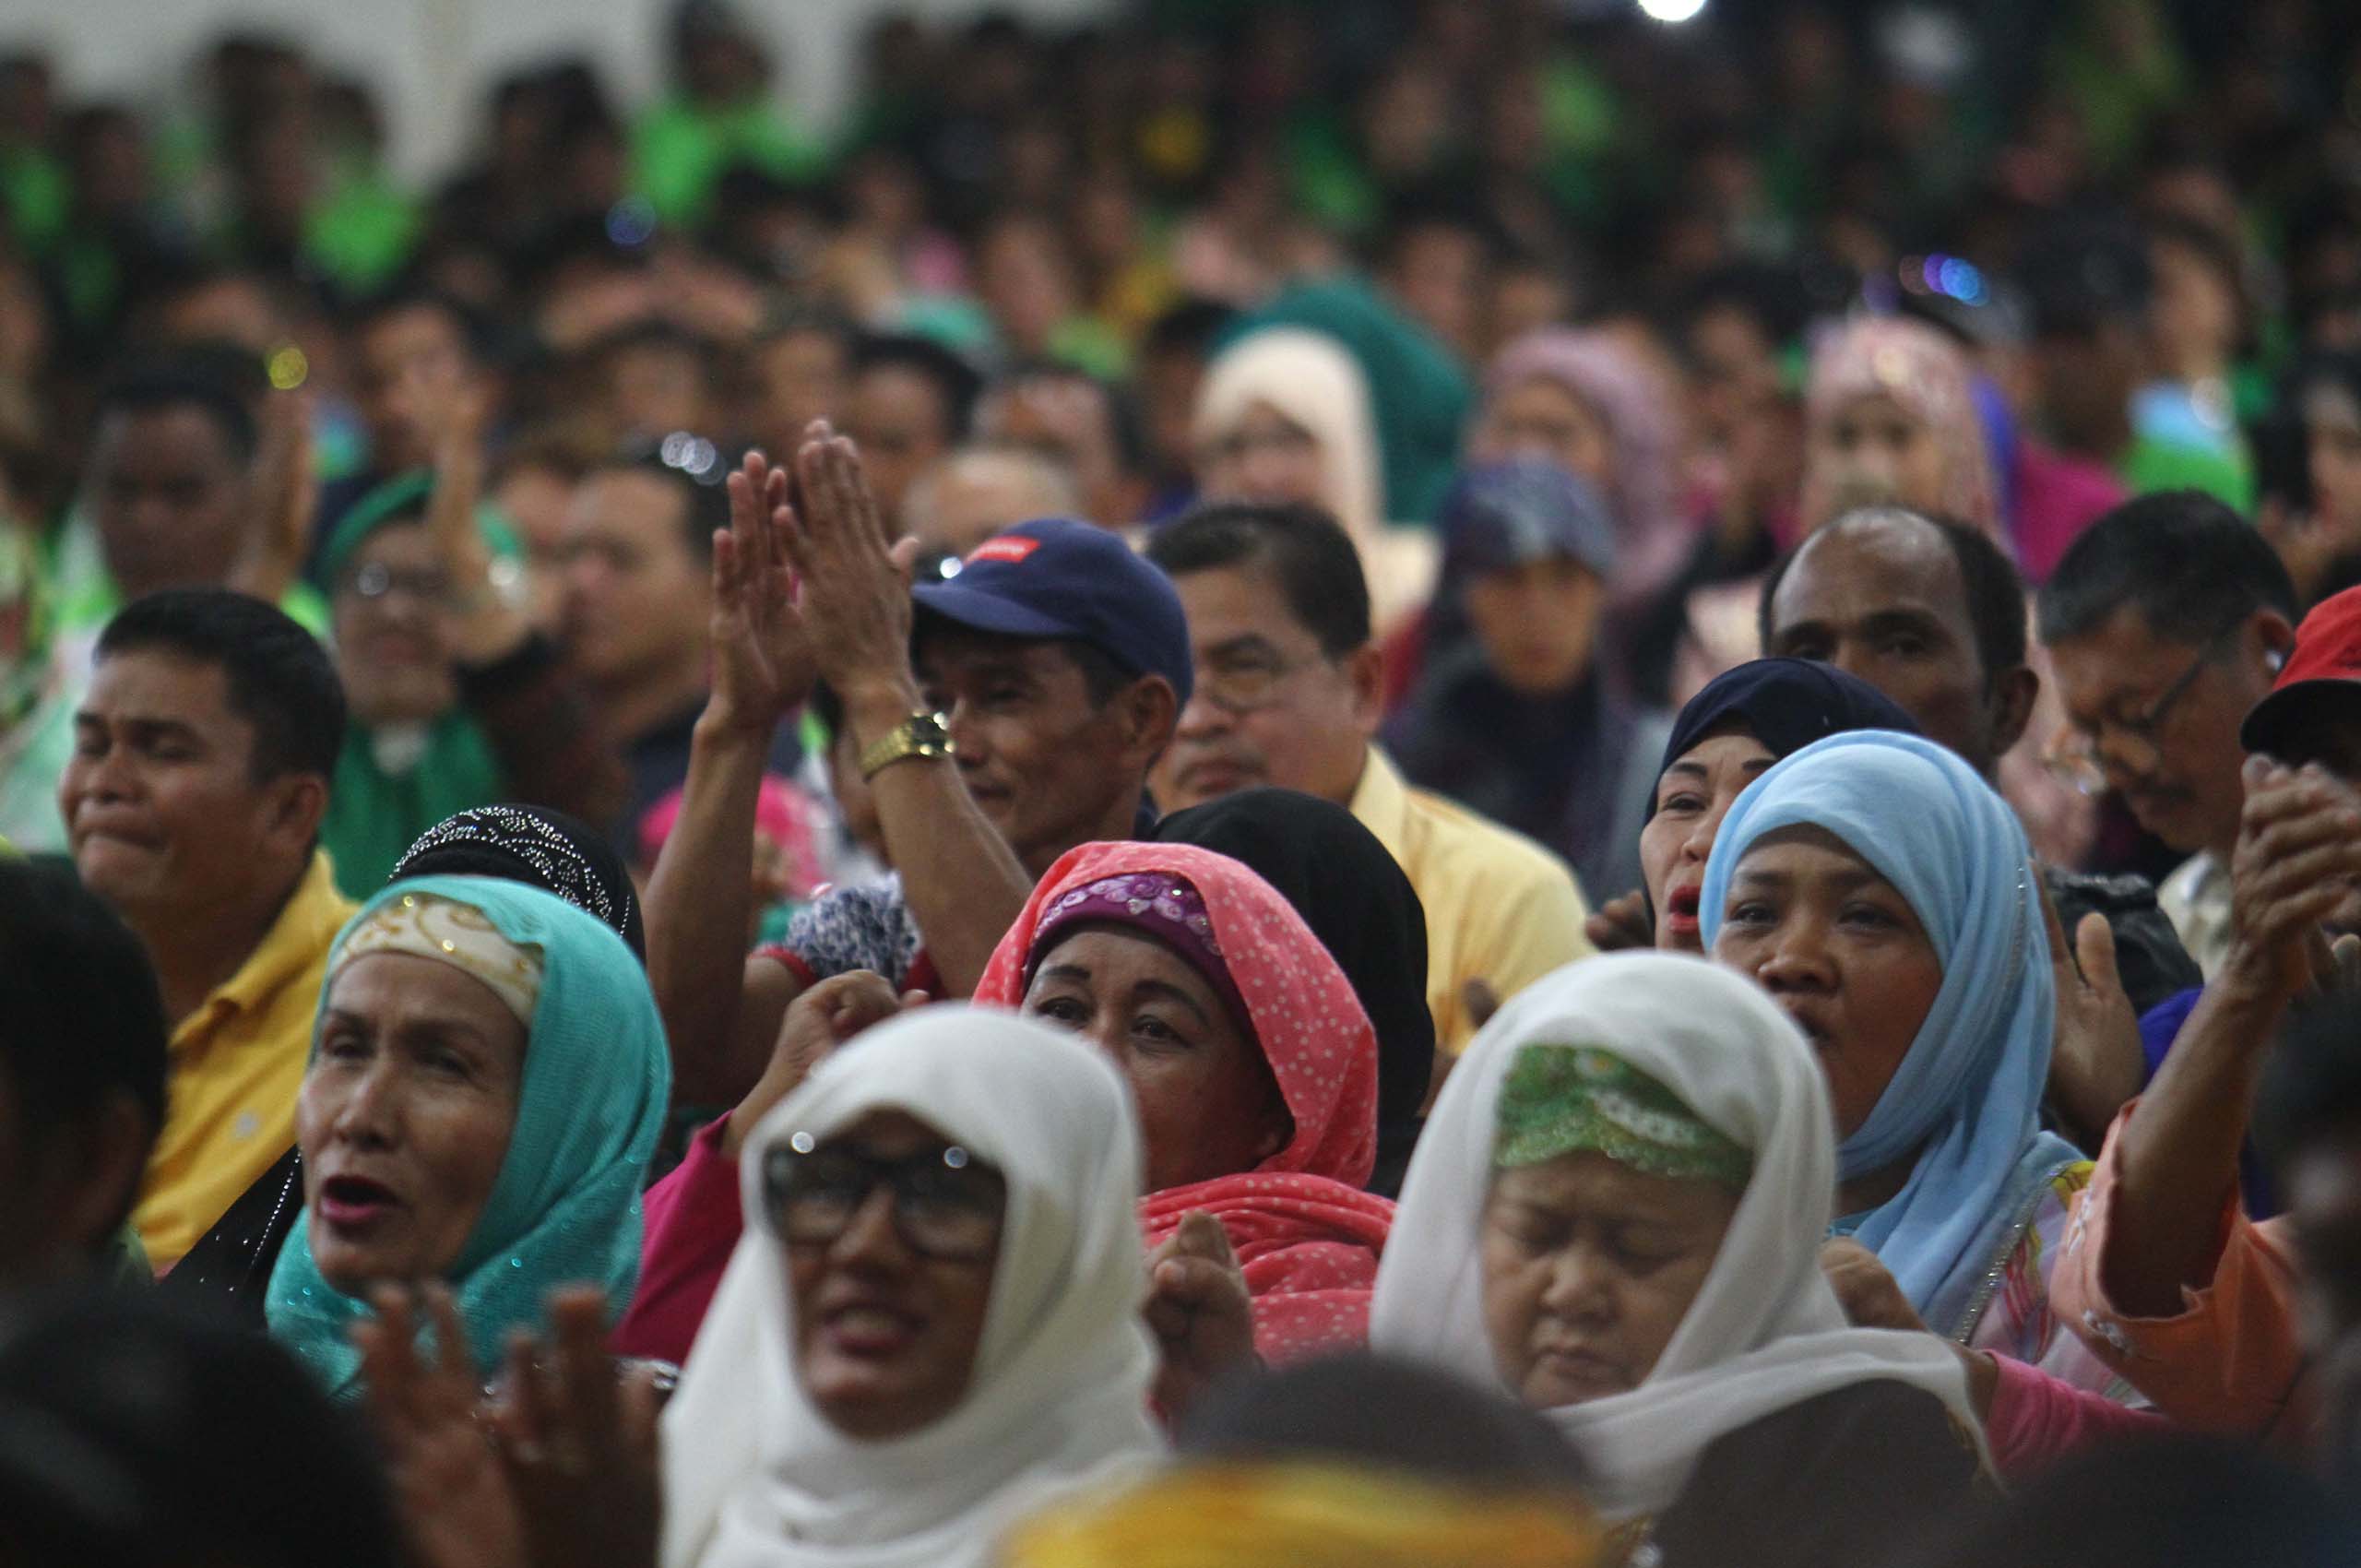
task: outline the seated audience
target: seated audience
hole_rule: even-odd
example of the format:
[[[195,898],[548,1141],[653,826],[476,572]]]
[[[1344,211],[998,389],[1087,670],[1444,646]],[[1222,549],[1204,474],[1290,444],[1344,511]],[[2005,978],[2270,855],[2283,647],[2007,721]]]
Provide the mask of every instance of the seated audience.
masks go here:
[[[2207,979],[2219,974],[2232,942],[2230,870],[2243,796],[2238,726],[2284,665],[2294,640],[2295,594],[2285,570],[2258,532],[2227,506],[2194,492],[2168,492],[2130,502],[2095,522],[2067,552],[2037,599],[2038,636],[2047,649],[2072,731],[2058,764],[2082,789],[2118,790],[2139,825],[2187,860],[2159,885],[2157,900]]]
[[[2078,1388],[2114,1393],[2118,1384],[2061,1325],[2047,1301],[2073,1199],[2089,1179],[2089,1161],[2039,1123],[2056,1027],[2056,984],[2023,832],[2005,804],[1951,751],[1917,737],[1871,730],[1833,735],[1779,761],[1731,807],[1718,832],[1701,895],[1701,934],[1713,956],[1760,981],[1809,1038],[1829,1081],[1838,1138],[1835,1234],[1874,1252],[1926,1325],[1940,1337],[2023,1361]]]
[[[1561,970],[1509,1004],[1446,1086],[1405,1187],[1405,1218],[1381,1270],[1370,1337],[1380,1351],[1419,1358],[1509,1391],[1548,1416],[1583,1450],[1596,1506],[1667,1568],[1732,1562],[1795,1565],[1869,1561],[1977,1479],[1983,1450],[1960,1360],[1930,1337],[1850,1327],[1816,1260],[1836,1177],[1827,1080],[1799,1030],[1751,984],[1687,956],[1615,955]]]
[[[881,515],[890,522],[902,517],[911,484],[967,438],[981,379],[961,357],[928,339],[912,336],[883,336],[865,339],[855,350],[849,391],[841,412],[842,427],[857,445]],[[809,424],[793,427],[788,434],[797,442],[807,438]]]
[[[1400,863],[1425,910],[1428,954],[1426,997],[1438,1046],[1454,1056],[1481,1027],[1483,1009],[1587,951],[1581,894],[1562,861],[1535,844],[1405,781],[1373,737],[1379,719],[1377,650],[1372,643],[1367,592],[1348,539],[1328,517],[1307,506],[1228,504],[1201,506],[1152,536],[1146,553],[1171,578],[1184,607],[1194,649],[1196,686],[1153,778],[1158,802],[1178,813],[1262,784],[1306,792],[1348,809]]]
[[[1655,781],[1654,761],[1670,725],[1669,716],[1631,705],[1604,635],[1607,583],[1616,559],[1612,523],[1596,491],[1552,463],[1531,459],[1468,470],[1444,501],[1442,602],[1465,615],[1466,636],[1451,643],[1430,643],[1421,683],[1383,729],[1386,745],[1410,780],[1540,842],[1565,857],[1586,889],[1625,889],[1637,882],[1636,840]]]
[[[55,1278],[112,1274],[140,1281],[148,1272],[127,1224],[165,1111],[166,1021],[155,977],[136,936],[65,870],[0,854],[0,1145],[9,1188],[5,1218],[0,1218],[0,1290]]]
[[[1427,921],[1418,896],[1383,845],[1342,807],[1293,790],[1255,787],[1164,816],[1152,836],[1157,842],[1193,846],[1237,861],[1284,897],[1342,969],[1372,1025],[1378,1047],[1378,1155],[1369,1190],[1389,1197],[1397,1194],[1436,1069],[1436,1035],[1427,999]]]
[[[137,933],[154,968],[172,1027],[169,1104],[133,1218],[152,1264],[166,1271],[295,1140],[294,1109],[330,943],[353,907],[338,896],[317,839],[345,723],[344,701],[326,653],[303,628],[267,604],[220,589],[151,594],[117,613],[99,640],[94,674],[75,716],[75,745],[58,795],[79,877]]]
[[[900,532],[919,541],[921,564],[930,559],[961,561],[990,538],[1036,518],[1080,515],[1080,493],[1070,473],[1053,458],[1022,446],[970,445],[951,452],[919,476],[908,488],[898,520]]]
[[[639,1266],[639,1192],[660,1132],[670,1084],[661,1028],[641,971],[612,930],[549,892],[485,877],[429,877],[398,882],[377,895],[341,933],[330,956],[314,1048],[295,1110],[303,1163],[303,1212],[273,1269],[264,1307],[268,1327],[340,1402],[360,1396],[361,1352],[350,1335],[378,1289],[445,1282],[488,1374],[512,1330],[538,1323],[546,1292],[586,1280],[601,1288],[618,1314],[628,1303]]]

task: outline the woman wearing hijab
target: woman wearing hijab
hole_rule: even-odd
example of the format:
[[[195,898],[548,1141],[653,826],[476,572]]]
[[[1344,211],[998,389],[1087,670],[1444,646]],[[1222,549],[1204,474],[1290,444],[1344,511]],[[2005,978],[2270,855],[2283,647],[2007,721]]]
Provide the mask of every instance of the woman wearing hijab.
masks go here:
[[[1228,858],[1185,846],[1128,843],[1082,846],[1053,865],[994,955],[974,998],[1090,1037],[1117,1061],[1138,1102],[1146,1150],[1146,1193],[1139,1214],[1152,1249],[1171,1238],[1190,1212],[1208,1212],[1228,1235],[1252,1295],[1257,1350],[1275,1365],[1363,1343],[1370,1288],[1391,1225],[1394,1205],[1365,1191],[1375,1156],[1378,1052],[1371,1025],[1340,968],[1292,908],[1259,876]]]
[[[1743,663],[1710,683],[1680,710],[1665,745],[1654,797],[1638,841],[1643,888],[1595,917],[1592,932],[1613,945],[1646,945],[1703,954],[1698,906],[1706,866],[1719,826],[1738,796],[1776,761],[1831,733],[1877,728],[1916,733],[1916,726],[1907,714],[1874,687],[1826,663],[1778,657]]]
[[[670,1089],[669,1054],[645,976],[613,931],[551,893],[482,877],[424,877],[385,888],[344,929],[331,952],[313,1050],[297,1108],[303,1208],[270,1277],[264,1309],[268,1327],[340,1401],[357,1396],[360,1358],[349,1336],[373,1288],[446,1281],[478,1353],[496,1359],[510,1329],[538,1323],[544,1293],[564,1283],[599,1284],[617,1313],[629,1301],[638,1267],[641,1177],[658,1139]]]
[[[1192,422],[1200,492],[1205,499],[1294,502],[1319,506],[1335,517],[1355,542],[1368,576],[1374,626],[1381,636],[1422,608],[1434,587],[1437,558],[1433,539],[1422,529],[1388,525],[1382,462],[1368,383],[1352,355],[1327,335],[1302,327],[1275,327],[1252,332],[1217,355],[1207,370]]]
[[[1632,1551],[1665,1565],[1860,1562],[1889,1550],[1977,1475],[1981,1450],[1961,1360],[1931,1336],[1850,1327],[1816,1260],[1835,1175],[1827,1087],[1802,1037],[1774,1004],[1742,979],[1685,956],[1631,953],[1572,965],[1519,994],[1477,1040],[1445,1087],[1406,1182],[1403,1225],[1380,1273],[1370,1338],[1378,1350],[1424,1359],[1513,1393],[1572,1437],[1593,1472],[1589,1494]]]
[[[1473,468],[1463,474],[1443,503],[1444,594],[1438,610],[1463,617],[1468,635],[1433,648],[1417,690],[1384,726],[1383,745],[1408,778],[1553,849],[1570,863],[1585,889],[1626,889],[1638,879],[1634,848],[1655,778],[1652,764],[1670,717],[1630,702],[1607,625],[1607,592],[1618,558],[1611,516],[1597,491],[1555,461],[1522,458]]]
[[[1162,817],[1153,833],[1155,841],[1194,846],[1240,861],[1286,898],[1340,967],[1375,1029],[1378,1051],[1378,1157],[1368,1188],[1383,1196],[1394,1195],[1415,1142],[1435,1068],[1436,1031],[1426,998],[1428,958],[1426,914],[1417,893],[1392,855],[1350,813],[1330,802],[1293,790],[1258,787]]]
[[[662,1424],[663,1568],[968,1568],[988,1562],[1007,1526],[1038,1508],[1146,1465],[1160,1447],[1146,1412],[1155,1358],[1137,1312],[1145,1271],[1135,1218],[1142,1146],[1122,1083],[1099,1054],[1025,1020],[945,1004],[885,1023],[823,1063],[748,1138],[741,1182],[744,1212],[760,1217],[742,1239]]]
[[[1737,800],[1721,825],[1705,873],[1700,906],[1703,939],[1716,959],[1759,980],[1810,1039],[1830,1083],[1838,1135],[1835,1231],[1874,1252],[1928,1329],[1963,1346],[1999,1352],[2076,1387],[2121,1396],[2125,1390],[2053,1317],[2047,1290],[2073,1197],[2088,1183],[2091,1163],[2039,1124],[2055,1028],[2056,999],[2038,885],[2023,831],[2010,808],[1952,752],[1916,736],[1863,730],[1829,736],[1779,761]]]
[[[604,835],[565,814],[532,806],[501,805],[458,813],[430,828],[399,858],[391,880],[432,876],[484,877],[524,885],[556,896],[614,931],[644,966],[645,942],[635,886]],[[303,1161],[300,1148],[291,1148],[233,1204],[189,1253],[164,1277],[160,1288],[172,1296],[206,1300],[261,1324],[265,1286],[303,1209]]]

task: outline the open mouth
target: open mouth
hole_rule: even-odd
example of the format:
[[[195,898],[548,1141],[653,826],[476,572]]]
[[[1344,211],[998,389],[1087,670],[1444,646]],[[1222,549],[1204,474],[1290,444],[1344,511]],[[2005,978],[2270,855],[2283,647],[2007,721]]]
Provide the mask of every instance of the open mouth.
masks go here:
[[[390,1212],[399,1202],[392,1189],[369,1178],[347,1175],[327,1178],[321,1186],[317,1204],[321,1214],[330,1224],[341,1228],[367,1225]]]
[[[1701,885],[1691,885],[1670,888],[1666,895],[1666,920],[1672,930],[1693,934],[1700,929]]]
[[[881,1359],[900,1353],[918,1338],[924,1321],[918,1315],[876,1300],[858,1300],[823,1311],[820,1324],[831,1346],[842,1354],[860,1359]]]

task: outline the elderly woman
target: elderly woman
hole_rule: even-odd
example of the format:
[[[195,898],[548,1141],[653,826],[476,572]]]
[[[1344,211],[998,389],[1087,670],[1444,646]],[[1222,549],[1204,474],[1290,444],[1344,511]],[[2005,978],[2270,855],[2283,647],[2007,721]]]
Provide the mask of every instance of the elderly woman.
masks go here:
[[[1082,846],[1054,864],[992,957],[974,999],[1088,1037],[1114,1060],[1133,1088],[1145,1146],[1145,1189],[1138,1216],[1151,1247],[1172,1242],[1191,1213],[1209,1213],[1229,1240],[1253,1299],[1254,1343],[1266,1362],[1285,1362],[1362,1342],[1370,1289],[1394,1205],[1364,1191],[1375,1160],[1379,1063],[1372,1027],[1342,971],[1292,908],[1260,877],[1226,857],[1183,845],[1127,843]],[[792,1007],[770,1070],[730,1116],[696,1136],[683,1163],[651,1192],[643,1298],[617,1333],[616,1347],[627,1353],[676,1360],[698,1336],[718,1276],[745,1221],[730,1185],[742,1135],[821,1058],[921,995],[896,996],[876,975],[854,974],[822,982]]]
[[[1778,760],[1831,733],[1877,728],[1916,733],[1911,718],[1876,688],[1828,664],[1782,658],[1750,661],[1719,676],[1691,699],[1674,720],[1639,842],[1643,887],[1605,905],[1590,922],[1593,938],[1602,948],[1651,946],[1702,954],[1699,908],[1705,868],[1721,824],[1738,795]]]
[[[1369,386],[1357,360],[1333,339],[1307,328],[1275,327],[1253,332],[1224,350],[1207,368],[1192,423],[1200,492],[1206,499],[1303,503],[1323,508],[1345,529],[1360,553],[1370,593],[1373,626],[1382,635],[1418,612],[1433,590],[1438,559],[1433,540],[1423,530],[1387,524],[1382,466]]]
[[[336,1398],[356,1396],[361,1357],[349,1337],[376,1287],[447,1283],[474,1345],[496,1357],[509,1330],[538,1322],[544,1292],[580,1280],[602,1286],[618,1312],[633,1291],[640,1246],[639,1193],[668,1102],[670,1073],[660,1024],[643,973],[615,932],[549,892],[480,877],[428,877],[398,883],[379,893],[340,933],[330,956],[310,1063],[297,1104],[303,1210],[269,1278],[265,1311],[269,1331],[310,1366]]]
[[[1191,1212],[1210,1212],[1230,1239],[1252,1294],[1256,1348],[1274,1365],[1363,1343],[1370,1287],[1393,1217],[1393,1204],[1365,1193],[1376,1149],[1377,1055],[1372,1027],[1342,971],[1292,908],[1259,877],[1228,858],[1178,844],[1099,844],[1074,849],[1050,870],[992,959],[975,996],[1088,1037],[1112,1056],[1133,1087],[1146,1146],[1146,1194],[1140,1213],[1151,1246],[1169,1241]]]
[[[1595,1472],[1590,1492],[1633,1553],[1664,1564],[1856,1562],[1889,1550],[1974,1480],[1981,1451],[1959,1359],[1928,1336],[1851,1328],[1816,1259],[1834,1178],[1828,1090],[1798,1030],[1751,984],[1683,955],[1609,955],[1561,970],[1511,1001],[1448,1080],[1406,1184],[1403,1223],[1381,1271],[1370,1336],[1377,1349],[1424,1358],[1513,1393],[1574,1437]]]
[[[1787,756],[1740,796],[1722,823],[1706,870],[1700,905],[1703,938],[1715,958],[1760,980],[1810,1039],[1830,1085],[1839,1142],[1836,1232],[1872,1250],[1935,1334],[2030,1364],[2079,1389],[2118,1393],[2122,1387],[2057,1321],[2047,1306],[2047,1286],[2074,1195],[2088,1183],[2091,1163],[2038,1123],[2056,1027],[2055,985],[2037,882],[2022,829],[2008,807],[1954,753],[1916,736],[1867,730],[1833,735]]]

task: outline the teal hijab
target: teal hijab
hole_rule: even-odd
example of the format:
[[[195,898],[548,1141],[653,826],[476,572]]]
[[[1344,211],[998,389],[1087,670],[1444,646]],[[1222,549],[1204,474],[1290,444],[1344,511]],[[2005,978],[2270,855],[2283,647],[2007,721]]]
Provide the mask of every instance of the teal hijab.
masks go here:
[[[1832,833],[1895,886],[1916,914],[1942,965],[1943,981],[1924,1022],[1867,1121],[1838,1145],[1840,1181],[1885,1169],[1917,1151],[1909,1180],[1892,1198],[1859,1218],[1851,1234],[1876,1253],[1932,1329],[1950,1337],[1970,1324],[1987,1301],[1989,1273],[2049,1178],[2082,1157],[2038,1123],[2053,1045],[2055,995],[2036,871],[2012,810],[1954,753],[1918,736],[1872,730],[1835,733],[1793,753],[1760,777],[1728,810],[1709,859],[1699,912],[1709,950],[1726,917],[1730,885],[1740,859],[1769,832],[1806,825]]]
[[[545,968],[528,1039],[515,1127],[491,1194],[448,1278],[481,1371],[490,1376],[512,1328],[539,1326],[550,1290],[577,1282],[601,1286],[616,1316],[627,1306],[636,1281],[641,1238],[640,1190],[660,1134],[671,1084],[663,1028],[643,971],[621,938],[599,921],[540,888],[479,877],[427,877],[396,883],[372,898],[338,935],[328,964],[322,1010],[347,940],[375,909],[404,895],[433,895],[480,911],[512,943],[539,949]],[[349,1330],[370,1313],[365,1302],[340,1293],[321,1275],[309,1244],[308,1215],[299,1215],[269,1282],[265,1309],[270,1333],[306,1363],[338,1401],[358,1397],[360,1360]]]

